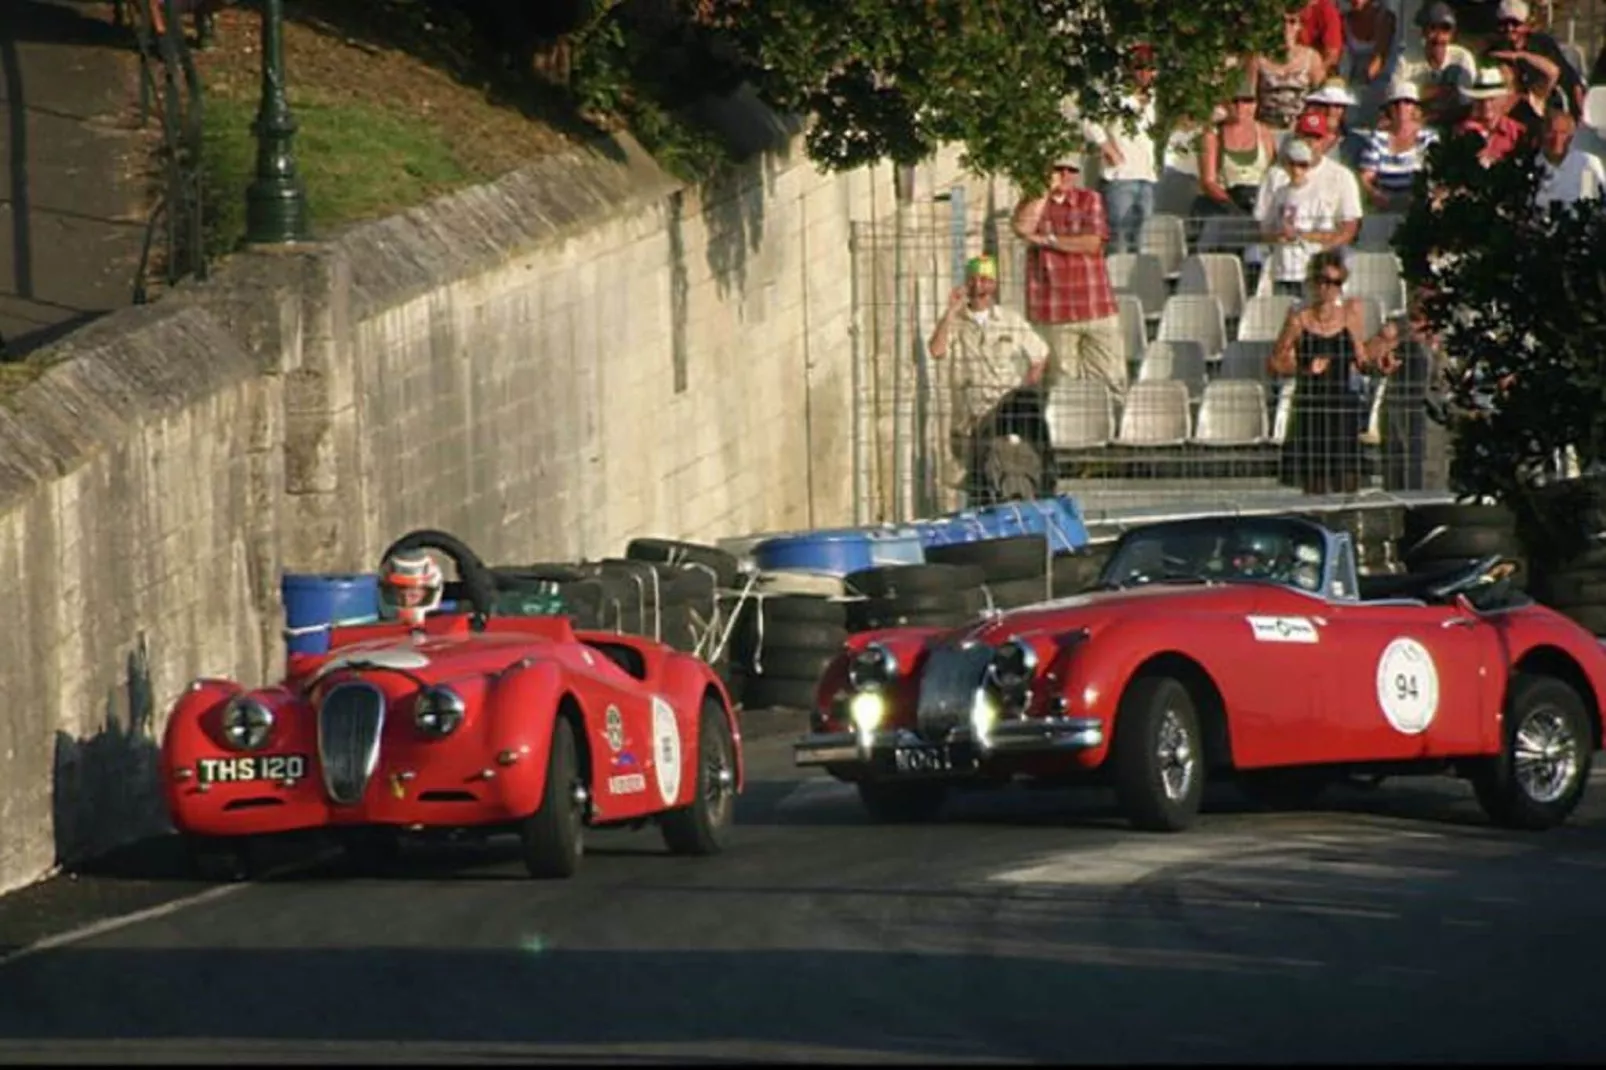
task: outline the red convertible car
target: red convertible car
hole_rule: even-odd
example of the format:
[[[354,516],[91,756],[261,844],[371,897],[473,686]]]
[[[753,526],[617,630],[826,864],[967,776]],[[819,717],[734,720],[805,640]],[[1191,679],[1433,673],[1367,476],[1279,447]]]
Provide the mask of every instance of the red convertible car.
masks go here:
[[[177,702],[167,725],[159,766],[172,819],[206,876],[244,876],[253,837],[306,830],[332,830],[351,852],[372,863],[394,852],[400,832],[517,832],[531,876],[568,877],[578,869],[585,827],[658,824],[670,851],[705,855],[720,850],[743,779],[740,732],[726,688],[706,662],[641,636],[573,631],[566,616],[496,616],[496,575],[459,541],[441,532],[410,533],[387,550],[380,578],[401,620],[334,629],[327,655],[292,655],[286,680],[255,690],[227,680],[197,679]],[[428,550],[436,550],[455,566],[459,580],[447,581]],[[468,606],[464,612],[436,612],[445,598]]]
[[[1125,817],[1137,828],[1176,831],[1194,821],[1206,778],[1232,779],[1265,805],[1305,805],[1334,780],[1351,775],[1446,773],[1468,779],[1491,821],[1535,830],[1564,822],[1579,803],[1600,738],[1606,660],[1601,641],[1573,622],[1512,590],[1512,562],[1488,558],[1445,575],[1359,577],[1350,537],[1299,517],[1213,518],[1160,523],[1130,530],[1116,544],[1094,591],[985,617],[961,629],[900,628],[857,634],[822,674],[810,733],[795,747],[795,761],[857,784],[864,806],[878,820],[920,820],[935,816],[952,786],[1003,784],[1019,776],[1046,782],[1102,782],[1113,786]]]

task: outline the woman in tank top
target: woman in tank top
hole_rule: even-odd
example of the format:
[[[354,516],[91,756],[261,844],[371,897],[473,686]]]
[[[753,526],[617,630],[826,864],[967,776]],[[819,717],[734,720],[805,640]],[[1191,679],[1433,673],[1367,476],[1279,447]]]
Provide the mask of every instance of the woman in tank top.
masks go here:
[[[1321,56],[1313,49],[1299,43],[1301,20],[1298,12],[1284,16],[1284,41],[1280,60],[1268,54],[1257,55],[1251,60],[1249,74],[1257,94],[1258,103],[1257,118],[1272,128],[1280,130],[1290,129],[1303,107],[1305,95],[1314,87],[1320,85],[1326,74]]]
[[[1257,97],[1253,84],[1246,75],[1238,84],[1223,121],[1207,128],[1201,138],[1199,156],[1201,195],[1196,199],[1192,215],[1253,214],[1260,183],[1275,156],[1275,132],[1255,118]]]

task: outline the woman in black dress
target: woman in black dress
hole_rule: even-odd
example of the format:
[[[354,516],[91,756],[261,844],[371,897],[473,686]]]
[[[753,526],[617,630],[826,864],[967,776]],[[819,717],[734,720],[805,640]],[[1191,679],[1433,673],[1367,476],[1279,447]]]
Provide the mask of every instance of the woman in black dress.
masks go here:
[[[1349,276],[1341,255],[1336,249],[1325,249],[1311,257],[1307,276],[1308,300],[1290,310],[1267,364],[1272,375],[1296,379],[1290,422],[1283,444],[1283,480],[1301,487],[1306,494],[1356,493],[1363,467],[1360,439],[1366,424],[1366,404],[1362,389],[1366,373],[1392,374],[1399,362],[1395,353],[1399,331],[1389,322],[1371,340],[1363,340],[1364,318],[1361,300],[1343,297],[1342,288]]]

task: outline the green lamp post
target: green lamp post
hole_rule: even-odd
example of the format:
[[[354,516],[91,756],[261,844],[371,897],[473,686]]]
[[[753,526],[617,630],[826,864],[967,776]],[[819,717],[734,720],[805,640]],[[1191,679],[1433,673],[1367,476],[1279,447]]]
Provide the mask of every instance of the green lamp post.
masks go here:
[[[303,240],[308,236],[306,196],[298,178],[291,142],[296,128],[285,89],[283,35],[283,0],[262,0],[262,77],[259,110],[253,126],[258,145],[255,179],[246,191],[246,242],[256,244],[280,244]]]

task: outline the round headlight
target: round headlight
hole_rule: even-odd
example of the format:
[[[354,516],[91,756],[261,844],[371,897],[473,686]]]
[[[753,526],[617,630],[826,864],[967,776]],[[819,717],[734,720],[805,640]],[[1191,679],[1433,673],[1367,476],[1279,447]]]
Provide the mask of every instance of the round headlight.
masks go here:
[[[890,685],[897,677],[899,668],[897,660],[890,650],[878,643],[871,643],[853,657],[848,668],[848,679],[853,688],[860,691],[876,690]]]
[[[243,697],[232,700],[224,710],[222,720],[223,733],[226,744],[235,750],[259,750],[267,744],[275,721],[272,711],[259,701]]]
[[[463,699],[450,689],[442,687],[432,687],[421,692],[416,701],[414,713],[415,725],[422,733],[433,738],[442,738],[455,731],[465,718],[466,706]]]
[[[1029,687],[1038,665],[1038,655],[1031,645],[1020,639],[1010,639],[997,648],[988,666],[988,677],[999,689],[1006,692],[1016,692]]]

